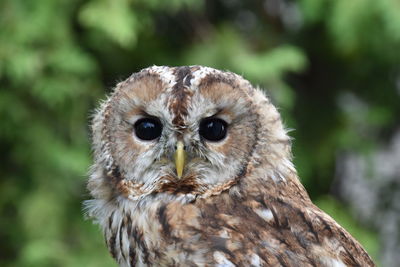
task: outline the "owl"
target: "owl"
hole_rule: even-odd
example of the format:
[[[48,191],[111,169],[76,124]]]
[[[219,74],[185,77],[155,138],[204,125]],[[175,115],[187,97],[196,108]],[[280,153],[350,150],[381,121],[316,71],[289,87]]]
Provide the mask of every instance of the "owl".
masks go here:
[[[109,252],[120,266],[351,266],[375,266],[368,254],[356,240],[329,216],[314,205],[300,182],[292,161],[291,142],[276,108],[260,89],[253,87],[248,81],[233,73],[200,66],[169,67],[153,66],[132,75],[126,80],[118,84],[107,100],[103,102],[93,118],[92,133],[94,163],[91,169],[88,186],[92,199],[85,202],[86,211],[102,228]]]

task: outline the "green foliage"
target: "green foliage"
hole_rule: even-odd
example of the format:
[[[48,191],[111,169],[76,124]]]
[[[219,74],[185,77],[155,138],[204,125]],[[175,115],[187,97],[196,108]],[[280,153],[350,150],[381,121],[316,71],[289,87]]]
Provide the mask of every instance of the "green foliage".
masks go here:
[[[37,1],[5,0],[0,3],[0,145],[2,152],[0,191],[0,266],[113,266],[112,259],[106,254],[100,230],[82,217],[81,201],[88,198],[85,188],[86,173],[90,163],[88,124],[91,110],[115,82],[144,67],[155,64],[175,65],[200,64],[234,71],[265,88],[280,108],[287,126],[293,129],[295,162],[303,182],[313,198],[317,199],[328,194],[333,177],[336,152],[348,149],[371,151],[384,135],[398,124],[399,96],[397,91],[400,33],[399,3],[395,0],[367,0],[341,1],[302,0],[275,11],[261,1],[249,1],[141,0],[137,1],[125,0],[43,0]],[[346,212],[335,201],[326,199],[318,202],[360,239],[373,254],[377,255],[376,236],[353,222],[350,214]],[[294,9],[299,13],[300,21],[288,22],[291,17],[281,12]]]
[[[90,1],[83,7],[80,13],[80,20],[83,25],[94,30],[98,30],[108,38],[114,41],[121,46],[127,48],[135,44],[138,33],[138,29],[139,27],[137,14],[130,9],[128,0],[121,0],[117,2],[112,0],[106,0],[102,1]]]

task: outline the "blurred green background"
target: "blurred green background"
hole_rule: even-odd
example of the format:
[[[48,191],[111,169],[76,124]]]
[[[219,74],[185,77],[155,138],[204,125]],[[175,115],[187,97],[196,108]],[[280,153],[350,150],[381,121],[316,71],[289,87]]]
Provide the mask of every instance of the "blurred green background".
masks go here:
[[[89,118],[94,109],[117,82],[150,65],[187,65],[198,64],[234,71],[264,88],[279,108],[288,127],[293,129],[295,163],[303,183],[314,201],[352,233],[378,262],[390,264],[390,256],[382,256],[386,241],[380,233],[380,225],[357,215],[357,207],[351,205],[341,193],[337,162],[345,152],[370,157],[383,146],[390,146],[390,140],[399,128],[400,101],[400,2],[396,0],[303,0],[297,1],[281,0],[251,1],[229,0],[88,0],[0,0],[0,137],[1,159],[0,176],[0,266],[115,266],[105,247],[100,229],[82,216],[82,200],[90,198],[85,188],[86,174],[91,161],[88,127]]]

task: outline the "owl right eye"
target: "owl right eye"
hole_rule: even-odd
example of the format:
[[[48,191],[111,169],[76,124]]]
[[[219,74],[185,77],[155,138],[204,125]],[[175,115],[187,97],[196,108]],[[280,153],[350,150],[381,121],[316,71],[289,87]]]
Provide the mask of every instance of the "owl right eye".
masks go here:
[[[154,118],[142,118],[144,119],[139,119],[134,125],[135,133],[138,138],[148,141],[156,139],[161,136],[162,130],[162,126],[159,120]]]

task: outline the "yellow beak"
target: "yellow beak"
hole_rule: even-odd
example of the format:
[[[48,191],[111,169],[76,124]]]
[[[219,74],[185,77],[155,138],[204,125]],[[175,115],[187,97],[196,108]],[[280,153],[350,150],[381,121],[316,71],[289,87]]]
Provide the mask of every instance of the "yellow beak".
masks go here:
[[[185,161],[185,154],[184,145],[182,141],[178,141],[177,143],[177,147],[175,153],[175,162],[177,175],[179,179],[182,177]]]

